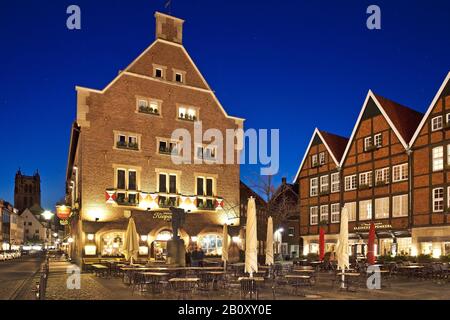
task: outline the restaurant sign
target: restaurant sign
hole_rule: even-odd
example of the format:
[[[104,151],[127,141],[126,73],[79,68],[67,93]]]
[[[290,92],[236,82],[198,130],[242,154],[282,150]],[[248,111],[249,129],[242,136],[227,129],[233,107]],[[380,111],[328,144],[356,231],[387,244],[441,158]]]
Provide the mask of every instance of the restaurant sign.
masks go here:
[[[153,219],[163,220],[167,222],[170,222],[172,219],[172,213],[170,212],[154,212],[153,215]]]
[[[354,227],[353,229],[355,232],[358,231],[367,231],[367,233],[370,229],[370,223],[364,223]],[[380,223],[375,223],[375,230],[388,230],[392,229],[392,225],[388,224]]]

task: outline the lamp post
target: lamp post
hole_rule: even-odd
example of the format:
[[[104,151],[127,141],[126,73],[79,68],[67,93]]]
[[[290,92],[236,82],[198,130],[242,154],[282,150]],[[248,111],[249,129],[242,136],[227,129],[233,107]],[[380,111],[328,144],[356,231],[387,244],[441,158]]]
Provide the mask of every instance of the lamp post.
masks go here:
[[[47,210],[45,210],[41,215],[47,222],[46,238],[45,241],[47,241],[49,237],[51,243],[51,219],[52,219],[54,215],[51,211]]]

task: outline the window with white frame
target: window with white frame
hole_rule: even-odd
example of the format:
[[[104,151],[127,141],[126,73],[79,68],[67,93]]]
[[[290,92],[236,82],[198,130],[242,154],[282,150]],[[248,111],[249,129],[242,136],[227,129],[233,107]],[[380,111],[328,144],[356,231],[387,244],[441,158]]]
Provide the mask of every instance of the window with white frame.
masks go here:
[[[193,121],[197,121],[198,119],[198,115],[197,108],[192,107],[180,106],[178,108],[178,118],[184,120]]]
[[[447,113],[446,116],[446,125],[449,125],[450,123],[450,113]]]
[[[340,204],[338,203],[334,203],[336,204],[331,204],[331,223],[339,223],[340,221]]]
[[[369,172],[360,173],[359,177],[359,181],[360,187],[363,186],[371,187],[372,185],[372,171],[367,171]]]
[[[321,206],[320,207],[320,221],[328,222],[328,212],[329,214],[328,209],[329,209],[328,205],[323,205]]]
[[[347,205],[348,213],[348,220],[351,221],[355,221],[356,219],[356,202],[345,203],[346,207]]]
[[[390,169],[389,167],[385,167],[387,168],[377,169],[376,172],[375,180],[376,185],[384,184],[388,184],[389,183],[390,175]]]
[[[448,145],[447,146],[447,166],[450,166],[450,144]]]
[[[345,179],[345,191],[355,190],[357,187],[357,177],[356,175],[352,175],[350,176],[346,176]]]
[[[392,201],[393,211],[392,216],[395,217],[400,217],[407,216],[408,214],[408,196],[406,193],[405,195],[401,195],[392,197]]]
[[[444,210],[444,188],[436,188],[432,190],[433,204],[433,212],[443,212]]]
[[[439,146],[432,149],[432,169],[434,172],[443,170],[444,166],[444,150],[443,146]]]
[[[153,65],[153,75],[155,78],[164,79],[166,78],[166,67],[158,65]]]
[[[310,225],[317,225],[319,221],[317,220],[319,219],[318,212],[318,207],[316,206],[310,208]]]
[[[397,182],[404,181],[408,179],[408,165],[406,162],[405,164],[397,165],[393,167],[393,182]]]
[[[372,219],[372,200],[365,200],[359,202],[359,220],[368,220]]]
[[[375,199],[375,217],[376,219],[380,219],[389,218],[389,197],[385,197],[383,198],[379,198]]]
[[[323,193],[327,193],[329,190],[329,176],[327,175],[320,177],[320,192]]]
[[[178,83],[184,83],[185,81],[185,72],[176,70],[173,70],[173,81],[177,82]]]
[[[450,187],[447,187],[447,209],[449,209],[450,207]]]
[[[320,165],[324,165],[325,163],[325,152],[321,152],[320,154],[319,152],[319,163]]]
[[[442,129],[443,127],[443,118],[442,116],[438,116],[433,118],[432,117],[431,124],[432,131],[436,131]]]
[[[318,194],[318,178],[311,178],[310,181],[310,196],[317,196]]]
[[[340,180],[339,173],[335,173],[331,174],[331,191],[332,193],[336,193],[340,191]]]
[[[316,167],[318,164],[318,156],[319,155],[315,154],[311,156],[311,165],[312,167]]]
[[[382,141],[382,134],[380,133],[381,134],[376,134],[374,137],[374,143],[377,148],[381,148],[383,144]]]
[[[365,151],[370,150],[373,146],[373,137],[371,136],[364,138],[364,149]]]

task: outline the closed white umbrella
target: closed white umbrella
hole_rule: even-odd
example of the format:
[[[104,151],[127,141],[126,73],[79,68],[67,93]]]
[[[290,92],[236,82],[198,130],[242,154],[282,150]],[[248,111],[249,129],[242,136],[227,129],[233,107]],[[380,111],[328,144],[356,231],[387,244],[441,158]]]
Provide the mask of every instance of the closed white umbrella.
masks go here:
[[[257,249],[257,229],[256,212],[256,208],[255,199],[251,196],[248,201],[247,214],[246,230],[246,234],[245,259],[245,272],[249,273],[251,277],[253,277],[253,273],[258,272]]]
[[[224,262],[224,270],[226,270],[226,268],[227,262],[229,258],[228,251],[229,244],[228,242],[229,238],[228,233],[228,225],[225,223],[223,227],[223,231],[222,250],[222,259]]]
[[[139,238],[136,229],[135,223],[133,218],[131,217],[129,220],[128,226],[126,232],[124,241],[123,250],[125,257],[126,260],[131,259],[131,264],[133,264],[133,257],[136,261],[139,250]]]
[[[274,263],[274,244],[273,221],[272,217],[269,217],[268,220],[267,227],[266,248],[266,252],[265,261],[266,265],[273,265]]]
[[[342,287],[344,287],[345,273],[345,269],[348,269],[350,266],[349,260],[348,245],[348,209],[345,205],[341,213],[341,217],[340,232],[336,248],[336,252],[338,264],[338,268],[342,270]]]

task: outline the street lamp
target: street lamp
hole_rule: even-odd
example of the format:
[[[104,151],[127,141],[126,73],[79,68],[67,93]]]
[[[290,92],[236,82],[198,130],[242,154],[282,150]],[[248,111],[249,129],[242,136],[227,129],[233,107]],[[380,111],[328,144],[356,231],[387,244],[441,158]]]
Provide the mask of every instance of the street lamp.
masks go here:
[[[47,210],[45,211],[41,214],[45,220],[49,221],[50,220],[51,220],[54,215],[53,213]]]

